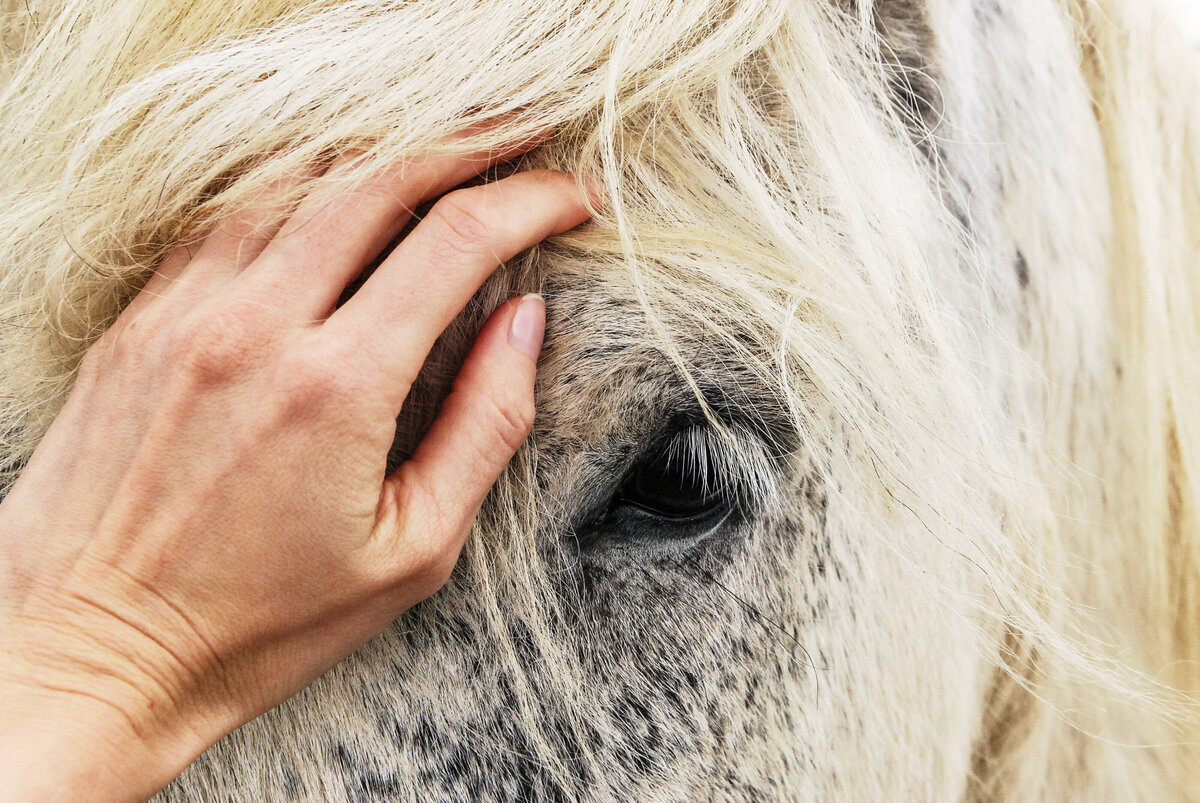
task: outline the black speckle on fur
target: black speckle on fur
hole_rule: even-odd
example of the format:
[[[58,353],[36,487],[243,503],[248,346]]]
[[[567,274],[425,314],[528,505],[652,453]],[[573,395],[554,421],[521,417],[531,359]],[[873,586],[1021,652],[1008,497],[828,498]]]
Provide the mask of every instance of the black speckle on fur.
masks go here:
[[[303,788],[298,777],[290,765],[283,765],[282,770],[283,780],[284,784],[283,791],[288,800],[300,800],[303,793]]]
[[[928,153],[934,151],[934,144],[930,137],[940,124],[944,106],[937,80],[938,72],[934,60],[935,37],[928,21],[925,3],[908,0],[881,0],[874,5],[874,16],[882,47],[881,58],[890,73],[889,86],[893,99],[921,148]]]
[[[919,0],[876,0],[872,7],[875,28],[879,38],[880,51],[877,55],[889,75],[888,85],[894,106],[903,118],[919,148],[927,155],[935,154],[937,148],[932,136],[940,124],[944,109],[935,54],[936,39],[927,15],[926,3]],[[850,15],[858,14],[859,0],[842,0],[843,6]]]
[[[1027,290],[1030,280],[1029,267],[1026,258],[1022,252],[1018,249],[1015,265],[1015,269],[1019,284],[1022,290]]]

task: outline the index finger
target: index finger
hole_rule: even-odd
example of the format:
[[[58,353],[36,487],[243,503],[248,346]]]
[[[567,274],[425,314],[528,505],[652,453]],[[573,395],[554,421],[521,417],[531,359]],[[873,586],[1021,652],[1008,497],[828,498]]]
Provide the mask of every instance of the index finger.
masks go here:
[[[354,344],[372,360],[371,369],[380,370],[394,397],[397,412],[434,342],[496,267],[546,238],[575,227],[590,218],[597,203],[594,192],[586,197],[574,176],[557,171],[531,169],[491,183],[452,192],[439,200],[418,226],[395,248],[365,284],[323,324],[327,335]]]
[[[263,285],[264,295],[302,317],[317,321],[329,314],[347,285],[404,229],[415,208],[499,163],[507,161],[541,144],[552,132],[548,128],[527,139],[507,144],[503,147],[450,154],[419,157],[386,166],[350,192],[339,186],[338,177],[361,166],[362,155],[347,155],[336,160],[325,176],[331,181],[317,187],[300,205],[243,275],[246,282]],[[479,131],[470,129],[450,136],[447,141],[464,138]]]

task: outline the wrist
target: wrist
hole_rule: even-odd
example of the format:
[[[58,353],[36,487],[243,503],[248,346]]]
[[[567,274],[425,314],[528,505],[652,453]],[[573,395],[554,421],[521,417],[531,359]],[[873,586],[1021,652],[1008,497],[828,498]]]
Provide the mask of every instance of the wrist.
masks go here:
[[[185,723],[185,719],[172,712],[157,713],[152,700],[147,700],[143,708],[114,697],[102,682],[89,681],[86,692],[77,690],[68,678],[54,678],[48,673],[34,682],[10,675],[0,678],[0,788],[6,789],[6,800],[72,800],[117,801],[146,799],[170,782],[223,732],[216,728],[212,738]]]
[[[115,800],[144,799],[153,793],[150,775],[157,775],[152,763],[158,758],[150,753],[128,724],[118,722],[119,713],[97,700],[61,699],[57,694],[8,686],[0,688],[0,776],[9,794],[17,801],[82,799]]]
[[[170,618],[170,607],[134,583],[113,587],[125,575],[93,572],[81,581],[69,576],[53,587],[29,592],[0,616],[0,788],[13,800],[144,800],[177,776],[196,756],[247,718],[229,709],[219,679],[196,669],[201,663],[187,638],[189,631]],[[91,568],[77,559],[76,572]]]

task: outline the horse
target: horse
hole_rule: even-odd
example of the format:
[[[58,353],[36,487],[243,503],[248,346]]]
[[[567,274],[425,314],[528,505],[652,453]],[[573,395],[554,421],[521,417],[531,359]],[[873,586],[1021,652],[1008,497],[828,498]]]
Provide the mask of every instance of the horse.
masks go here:
[[[488,175],[539,165],[597,177],[608,197],[597,218],[504,264],[439,341],[399,418],[391,466],[412,452],[486,313],[517,292],[541,291],[549,306],[533,433],[489,496],[450,583],[302,693],[215,744],[158,800],[359,800],[1196,799],[1200,763],[1200,387],[1200,69],[1163,8],[1133,0],[233,0],[2,0],[0,148],[8,172],[0,190],[0,491],[12,482],[69,393],[81,357],[170,252],[280,178],[352,150],[382,161],[493,147],[553,132],[543,146]]]

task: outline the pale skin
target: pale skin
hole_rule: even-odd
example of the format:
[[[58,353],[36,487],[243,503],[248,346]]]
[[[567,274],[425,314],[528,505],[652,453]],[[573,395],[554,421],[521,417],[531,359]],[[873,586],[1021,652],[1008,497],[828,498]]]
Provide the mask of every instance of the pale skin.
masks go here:
[[[586,197],[575,177],[552,171],[527,171],[478,187],[449,191],[489,166],[538,144],[532,140],[502,152],[440,157],[383,166],[353,195],[315,190],[289,216],[276,199],[288,186],[269,188],[257,204],[214,226],[200,242],[173,251],[143,290],[86,355],[72,394],[0,508],[0,784],[7,800],[135,800],[151,796],[223,735],[292,696],[446,581],[486,494],[531,429],[535,370],[544,328],[544,304],[536,295],[513,299],[497,309],[483,328],[432,428],[409,461],[388,476],[385,463],[402,403],[433,342],[489,274],[506,258],[590,218],[599,196]],[[414,207],[443,196],[347,303],[335,309],[342,290],[402,230]],[[349,156],[327,169],[345,171]]]

